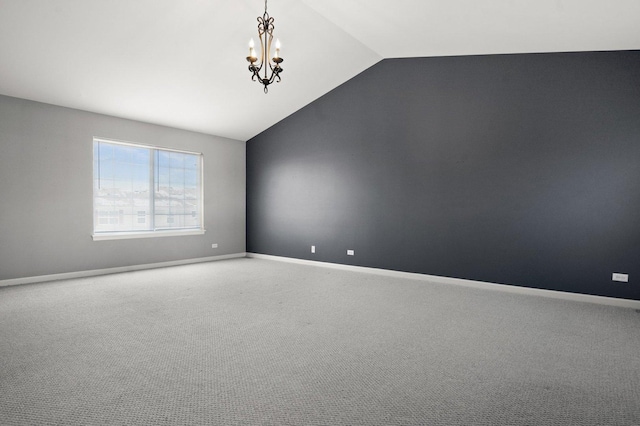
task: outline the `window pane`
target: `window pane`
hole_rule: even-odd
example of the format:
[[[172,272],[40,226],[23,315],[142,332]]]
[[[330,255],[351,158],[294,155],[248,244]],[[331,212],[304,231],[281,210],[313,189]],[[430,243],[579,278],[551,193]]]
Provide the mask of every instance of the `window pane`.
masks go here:
[[[155,229],[200,228],[200,207],[199,203],[200,191],[199,172],[200,156],[186,153],[158,151],[156,168],[157,182],[155,196]]]
[[[145,148],[94,141],[94,232],[145,230],[149,230],[149,223],[139,223],[137,219],[137,212],[141,210],[149,211],[150,201],[150,163],[149,150]]]

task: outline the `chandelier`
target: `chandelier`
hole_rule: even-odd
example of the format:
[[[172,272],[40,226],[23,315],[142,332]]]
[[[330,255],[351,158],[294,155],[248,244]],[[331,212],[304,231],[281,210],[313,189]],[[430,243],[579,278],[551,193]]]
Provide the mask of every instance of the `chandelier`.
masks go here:
[[[256,53],[253,37],[249,44],[249,55],[246,59],[250,64],[248,68],[252,75],[252,80],[257,81],[264,85],[264,94],[268,93],[268,86],[275,81],[280,82],[281,80],[280,74],[283,70],[280,66],[284,59],[280,57],[280,41],[276,40],[274,53],[271,57],[271,48],[273,37],[274,23],[274,18],[269,16],[267,12],[267,0],[265,0],[265,10],[263,16],[257,18],[258,24],[258,33],[261,52],[259,62]]]

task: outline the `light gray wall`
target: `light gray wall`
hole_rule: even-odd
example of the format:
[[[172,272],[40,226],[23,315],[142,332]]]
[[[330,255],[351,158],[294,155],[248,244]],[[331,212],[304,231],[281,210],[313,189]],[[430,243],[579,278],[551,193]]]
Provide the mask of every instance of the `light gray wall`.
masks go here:
[[[197,258],[245,252],[245,142],[107,116],[4,96],[0,96],[0,280]],[[204,154],[204,213],[205,235],[102,241],[92,241],[92,141],[94,136],[199,152]],[[211,249],[211,243],[219,243],[219,249]]]

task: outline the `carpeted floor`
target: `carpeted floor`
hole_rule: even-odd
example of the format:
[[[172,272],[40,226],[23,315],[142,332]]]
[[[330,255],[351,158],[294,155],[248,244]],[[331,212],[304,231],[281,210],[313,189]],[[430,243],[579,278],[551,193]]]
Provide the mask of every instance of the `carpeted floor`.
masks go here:
[[[640,312],[628,309],[483,290],[257,259],[239,259],[106,276],[0,288],[0,425],[521,425],[640,425]]]

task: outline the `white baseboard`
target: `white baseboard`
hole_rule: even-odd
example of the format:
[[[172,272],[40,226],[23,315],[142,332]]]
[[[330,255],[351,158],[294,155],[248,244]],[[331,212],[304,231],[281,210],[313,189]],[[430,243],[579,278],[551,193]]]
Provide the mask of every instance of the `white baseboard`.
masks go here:
[[[463,279],[397,271],[374,268],[315,261],[262,254],[252,253],[247,253],[247,257],[252,258],[263,259],[338,269],[394,277],[405,278],[447,284],[498,291],[546,297],[558,299],[600,304],[605,305],[636,309],[640,309],[640,301],[609,297],[581,294],[558,291],[515,286]]]
[[[246,252],[199,258],[187,259],[147,264],[134,265],[102,269],[72,272],[28,277],[11,279],[0,280],[0,287],[57,280],[78,278],[141,270],[183,265],[236,258],[242,258],[246,257]]]
[[[484,289],[489,290],[531,295],[567,300],[591,303],[636,309],[640,309],[640,301],[625,299],[532,288],[447,277],[374,268],[315,261],[245,252],[224,255],[137,265],[82,271],[0,280],[0,287],[57,280],[78,278],[103,275],[140,270],[167,267],[245,257],[278,261],[315,266],[394,277],[403,278]]]

